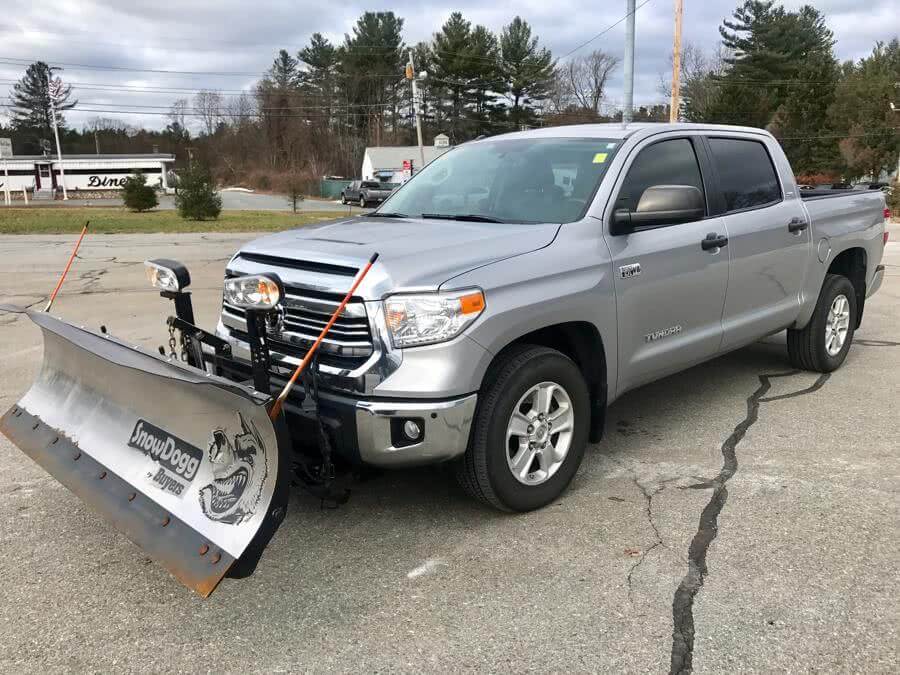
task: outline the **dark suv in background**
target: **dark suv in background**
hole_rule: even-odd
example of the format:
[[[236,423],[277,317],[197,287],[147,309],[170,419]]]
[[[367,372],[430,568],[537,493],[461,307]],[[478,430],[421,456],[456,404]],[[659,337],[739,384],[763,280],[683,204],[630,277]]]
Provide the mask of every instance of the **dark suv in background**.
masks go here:
[[[383,183],[376,181],[361,181],[357,180],[351,182],[341,193],[341,204],[356,203],[361,207],[365,207],[370,204],[381,203],[400,185],[396,183]]]

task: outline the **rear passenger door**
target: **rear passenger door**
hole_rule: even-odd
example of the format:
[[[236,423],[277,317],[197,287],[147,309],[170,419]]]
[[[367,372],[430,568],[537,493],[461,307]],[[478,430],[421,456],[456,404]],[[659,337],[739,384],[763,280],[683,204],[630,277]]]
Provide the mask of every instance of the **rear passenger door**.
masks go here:
[[[810,230],[805,211],[794,194],[787,199],[768,148],[761,138],[746,137],[709,137],[707,141],[717,184],[718,210],[723,213],[729,237],[728,251],[731,261],[729,285],[723,317],[724,329],[723,349],[735,348],[786,327],[795,320],[800,310],[800,293],[808,263],[810,248]],[[793,191],[792,181],[786,189]]]
[[[711,233],[727,236],[722,219],[710,216],[707,202],[706,217],[692,222],[679,222],[635,230],[626,234],[613,235],[608,232],[606,239],[611,253],[616,294],[618,334],[618,394],[714,356],[719,351],[722,337],[722,316],[728,277],[728,248],[703,248],[702,241]],[[646,141],[632,152],[630,161],[614,188],[615,202],[610,210],[625,209],[634,212],[645,188],[658,185],[685,185],[697,187],[706,197],[710,189],[706,178],[710,171],[700,136],[684,136]]]

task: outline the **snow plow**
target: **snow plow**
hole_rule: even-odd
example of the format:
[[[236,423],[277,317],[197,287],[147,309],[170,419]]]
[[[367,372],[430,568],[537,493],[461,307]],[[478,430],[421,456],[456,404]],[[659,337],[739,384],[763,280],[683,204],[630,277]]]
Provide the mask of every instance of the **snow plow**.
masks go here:
[[[237,382],[217,375],[230,357],[228,344],[194,325],[189,293],[183,291],[189,282],[187,270],[172,260],[148,261],[149,276],[163,296],[174,301],[176,313],[168,318],[170,352],[151,353],[110,336],[103,327],[96,333],[41,312],[0,304],[0,312],[25,313],[43,332],[44,350],[41,370],[30,390],[0,418],[0,429],[13,443],[184,584],[207,598],[224,576],[243,577],[253,573],[263,551],[285,517],[292,476],[292,444],[280,406],[316,352],[313,348],[278,397],[272,395],[267,375],[266,331],[253,332],[253,381]],[[279,280],[265,277],[240,277],[225,287],[259,325],[279,298]],[[347,295],[348,299],[376,257],[372,257]],[[344,306],[340,307],[322,332],[323,338]],[[176,331],[181,333],[181,355],[177,353]]]

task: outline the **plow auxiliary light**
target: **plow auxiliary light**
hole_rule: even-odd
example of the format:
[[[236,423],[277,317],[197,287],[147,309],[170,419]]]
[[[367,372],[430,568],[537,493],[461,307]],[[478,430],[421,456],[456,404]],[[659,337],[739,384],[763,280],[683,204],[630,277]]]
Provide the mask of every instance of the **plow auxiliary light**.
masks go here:
[[[176,293],[184,290],[190,283],[190,275],[186,266],[177,261],[168,259],[153,259],[144,262],[148,279],[153,286],[163,292]]]
[[[225,301],[238,307],[250,310],[271,310],[280,302],[282,295],[279,283],[274,279],[264,275],[249,275],[229,278],[225,280],[224,289],[224,295]]]

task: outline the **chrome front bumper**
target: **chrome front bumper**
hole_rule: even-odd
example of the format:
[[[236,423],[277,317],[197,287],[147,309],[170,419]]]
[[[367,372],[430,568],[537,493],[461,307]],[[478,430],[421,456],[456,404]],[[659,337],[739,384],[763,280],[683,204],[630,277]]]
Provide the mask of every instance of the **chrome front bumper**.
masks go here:
[[[321,392],[323,404],[343,408],[352,408],[355,423],[359,458],[363,463],[384,468],[434,464],[461,456],[466,450],[477,401],[476,393],[450,400],[434,401],[388,401],[348,399]],[[403,434],[403,425],[406,420],[414,420],[423,431],[419,442],[410,442]]]

